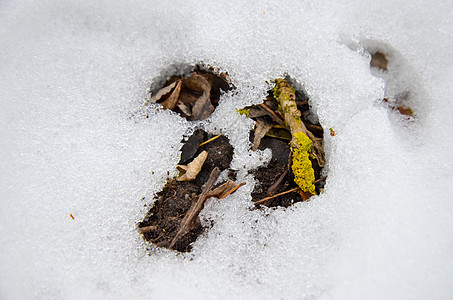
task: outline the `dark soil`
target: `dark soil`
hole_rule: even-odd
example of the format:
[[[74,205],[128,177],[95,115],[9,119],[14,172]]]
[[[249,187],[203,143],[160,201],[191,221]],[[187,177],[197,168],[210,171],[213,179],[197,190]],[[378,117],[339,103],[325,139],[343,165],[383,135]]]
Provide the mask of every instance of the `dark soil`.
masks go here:
[[[212,170],[217,166],[221,170],[228,169],[233,156],[233,149],[228,140],[224,135],[202,146],[198,145],[214,136],[208,134],[202,130],[197,130],[184,145],[181,150],[182,151],[180,164],[186,164],[204,150],[208,151],[208,156],[204,164],[202,169],[195,180],[186,182],[182,182],[171,179],[169,179],[163,190],[157,194],[157,199],[143,221],[138,224],[139,230],[143,233],[145,240],[149,241],[160,247],[164,247],[168,248],[180,227],[180,223],[191,206],[194,198],[202,192],[202,187],[207,181]],[[197,224],[191,230],[176,242],[172,249],[182,252],[187,252],[191,250],[191,245],[205,230],[198,221]],[[230,172],[230,177],[235,177],[234,172]]]

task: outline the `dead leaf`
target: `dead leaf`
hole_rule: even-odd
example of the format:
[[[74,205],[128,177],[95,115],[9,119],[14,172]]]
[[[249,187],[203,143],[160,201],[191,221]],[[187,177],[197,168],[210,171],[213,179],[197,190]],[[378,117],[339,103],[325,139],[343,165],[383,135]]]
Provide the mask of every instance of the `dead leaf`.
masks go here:
[[[169,109],[174,110],[178,101],[181,88],[181,81],[178,81],[173,91],[167,99],[161,103],[164,109]]]
[[[264,110],[259,108],[259,106],[253,105],[255,106],[247,107],[245,108],[249,110],[249,114],[248,117],[251,118],[256,118],[264,116],[268,114],[267,111]]]
[[[411,108],[402,106],[398,106],[397,109],[400,113],[407,116],[412,117],[414,116],[414,112],[413,111]]]
[[[371,55],[372,56],[371,58],[370,65],[371,67],[375,67],[384,70],[389,70],[387,69],[388,65],[388,60],[385,55],[381,52],[377,52]]]
[[[183,81],[183,89],[192,91],[202,93],[205,91],[205,86],[204,88],[203,84],[209,84],[207,80],[202,76],[198,74],[195,72],[193,72],[190,77],[184,78]]]
[[[207,118],[211,115],[214,110],[214,106],[212,104],[210,100],[210,91],[211,87],[209,83],[204,77],[200,76],[199,75],[201,86],[202,84],[203,89],[203,93],[196,101],[192,109],[192,115],[190,119],[193,121],[198,120],[203,120]]]
[[[190,163],[187,165],[177,165],[177,169],[182,173],[175,179],[178,181],[190,181],[195,179],[198,174],[201,170],[204,163],[207,157],[208,153],[207,151],[203,151]]]
[[[186,116],[190,117],[192,114],[190,105],[184,103],[180,101],[177,106],[185,115]]]
[[[228,180],[228,181],[224,183],[215,189],[209,192],[208,194],[208,198],[212,197],[216,197],[220,199],[221,199],[231,190],[235,189],[238,184],[231,180]]]
[[[160,101],[161,99],[162,98],[172,91],[172,90],[176,85],[177,82],[173,82],[173,83],[159,90],[156,95],[152,95],[150,101],[150,103],[155,103]]]
[[[261,119],[257,119],[256,121],[254,135],[253,147],[252,150],[255,151],[257,150],[260,144],[261,140],[273,126],[272,123],[266,121]]]

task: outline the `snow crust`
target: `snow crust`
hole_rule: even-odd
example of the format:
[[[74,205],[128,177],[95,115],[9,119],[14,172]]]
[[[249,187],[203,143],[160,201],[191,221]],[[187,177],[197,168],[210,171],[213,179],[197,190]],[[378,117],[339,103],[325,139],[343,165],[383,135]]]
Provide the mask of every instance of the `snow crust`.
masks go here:
[[[451,1],[230,1],[159,1],[8,1],[0,3],[0,120],[1,124],[0,299],[140,299],[451,299],[453,295],[453,121],[453,56],[453,13]],[[135,227],[152,204],[153,195],[162,189],[168,174],[174,175],[182,140],[195,126],[172,113],[153,108],[145,119],[143,107],[149,86],[172,66],[182,72],[184,65],[205,62],[228,72],[237,90],[223,96],[215,113],[202,125],[209,130],[228,135],[236,150],[232,165],[247,184],[225,200],[211,199],[203,211],[202,220],[216,222],[206,235],[197,240],[190,255],[155,249],[150,251]],[[287,209],[253,210],[250,200],[255,179],[247,173],[270,158],[270,151],[252,152],[247,138],[253,122],[236,113],[236,109],[262,101],[271,80],[287,73],[304,87],[324,129],[333,128],[338,135],[325,137],[328,176],[325,192],[308,203],[299,203]],[[415,92],[410,103],[418,117],[408,122],[379,103],[385,93],[396,93],[401,89]],[[394,66],[389,65],[389,78],[382,78],[369,68],[370,52],[378,49],[389,51]]]

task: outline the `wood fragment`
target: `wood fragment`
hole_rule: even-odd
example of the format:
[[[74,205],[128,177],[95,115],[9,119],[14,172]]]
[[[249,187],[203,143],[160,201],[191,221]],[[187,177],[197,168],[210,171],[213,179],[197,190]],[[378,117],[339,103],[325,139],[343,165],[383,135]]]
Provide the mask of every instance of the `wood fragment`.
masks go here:
[[[157,228],[157,226],[152,226],[153,225],[149,226],[143,227],[138,228],[138,231],[143,234],[144,233],[150,232],[151,231],[155,231]]]
[[[207,199],[208,194],[217,180],[220,174],[219,168],[215,167],[211,172],[208,180],[202,192],[199,196],[197,200],[193,203],[191,207],[187,212],[180,224],[180,228],[170,244],[168,248],[172,249],[177,241],[183,236],[189,232],[192,227],[193,223],[196,222],[196,219],[203,208],[205,203]]]
[[[302,132],[312,140],[312,151],[315,155],[319,166],[324,168],[325,162],[325,155],[323,147],[323,140],[315,137],[311,131],[309,131],[301,120],[301,113],[298,109],[295,101],[296,99],[295,91],[285,79],[277,79],[274,95],[279,103],[287,126],[291,132],[292,137],[291,144],[293,148],[299,148],[299,143],[295,135],[297,132]]]

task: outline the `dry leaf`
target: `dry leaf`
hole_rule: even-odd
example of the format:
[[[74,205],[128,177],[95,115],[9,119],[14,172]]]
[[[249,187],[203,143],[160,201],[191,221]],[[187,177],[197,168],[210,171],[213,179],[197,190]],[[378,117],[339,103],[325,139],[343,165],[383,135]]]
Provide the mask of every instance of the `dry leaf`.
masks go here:
[[[190,77],[186,78],[183,79],[183,89],[192,91],[200,93],[204,92],[205,88],[203,85],[204,84],[208,83],[206,79],[202,76],[197,74],[196,72],[193,72]]]
[[[155,103],[161,100],[162,96],[163,97],[172,91],[172,90],[176,85],[177,82],[173,82],[173,83],[159,90],[156,95],[152,95],[150,101],[150,103]]]
[[[180,101],[179,101],[177,106],[185,115],[190,117],[192,114],[190,105],[184,103]]]
[[[164,109],[169,109],[174,110],[178,101],[181,88],[181,81],[178,81],[173,91],[167,99],[161,103]]]
[[[177,169],[182,173],[175,179],[178,181],[190,181],[195,179],[198,174],[201,170],[204,163],[207,157],[208,153],[207,151],[203,151],[190,163],[187,165],[177,165]]]
[[[200,76],[199,75],[201,85],[203,88],[203,93],[197,100],[194,105],[192,109],[192,114],[191,119],[192,121],[197,120],[203,120],[207,118],[211,115],[214,110],[214,106],[212,104],[210,100],[210,93],[211,87],[209,83],[204,77]]]
[[[209,192],[207,198],[214,197],[220,198],[229,191],[237,186],[237,185],[234,181],[230,180],[227,181],[215,189]]]
[[[254,106],[256,105],[250,107],[246,107],[246,109],[249,109],[249,113],[248,117],[251,118],[256,118],[264,116],[268,114],[267,111],[265,111],[258,106]]]
[[[254,136],[253,146],[252,150],[254,151],[257,150],[260,144],[261,140],[267,133],[272,127],[272,123],[259,119],[257,119],[255,127]]]
[[[383,70],[387,70],[388,64],[388,60],[384,54],[378,51],[379,52],[374,53],[371,58],[370,65],[371,67],[375,67]]]

